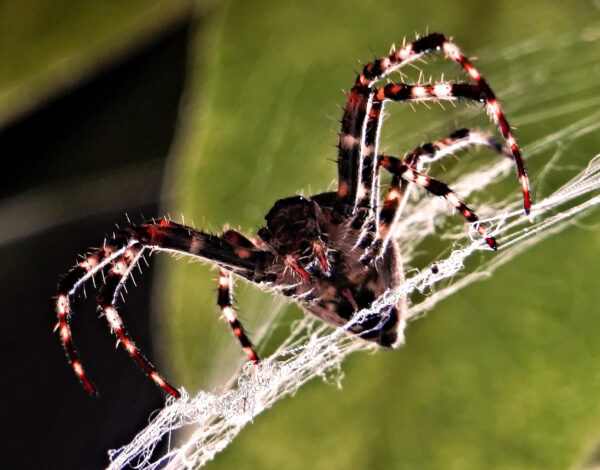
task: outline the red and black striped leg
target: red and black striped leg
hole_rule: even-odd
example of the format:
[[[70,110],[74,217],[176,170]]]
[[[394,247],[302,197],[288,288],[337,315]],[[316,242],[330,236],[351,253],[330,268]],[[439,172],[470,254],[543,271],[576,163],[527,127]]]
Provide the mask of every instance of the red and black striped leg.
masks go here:
[[[366,124],[362,180],[359,184],[358,210],[353,222],[353,228],[358,229],[363,228],[362,233],[356,246],[364,249],[370,246],[377,238],[379,220],[377,216],[377,204],[373,197],[379,193],[379,169],[373,153],[377,151],[377,142],[380,129],[382,112],[385,101],[421,101],[430,99],[453,100],[462,98],[474,101],[482,101],[484,97],[478,85],[458,84],[419,85],[391,84],[377,89],[371,103]],[[420,149],[423,154],[428,150],[434,150],[436,145],[442,155],[470,144],[463,142],[468,141],[469,131],[464,135],[451,136],[448,142],[441,141],[430,144],[431,149],[424,147]]]
[[[380,179],[377,158],[378,144],[384,103],[378,100],[373,99],[367,120],[365,129],[361,179],[359,183],[357,197],[357,211],[352,222],[352,227],[357,230],[363,228],[356,246],[364,249],[372,243],[378,230],[378,221],[377,214],[379,210],[379,203],[378,199]]]
[[[482,146],[486,146],[498,153],[512,159],[512,155],[509,149],[488,134],[476,130],[464,129],[459,129],[454,132],[447,138],[427,143],[418,147],[406,155],[404,159],[405,164],[418,171],[420,166],[436,162],[447,156],[472,147]]]
[[[223,237],[207,234],[167,220],[156,221],[138,226],[132,225],[117,233],[101,248],[93,252],[71,270],[59,283],[56,301],[56,309],[58,317],[57,329],[71,365],[85,388],[91,393],[96,393],[96,389],[84,370],[73,342],[69,321],[71,312],[70,299],[82,286],[96,274],[106,272],[106,285],[101,289],[99,297],[101,309],[129,353],[157,384],[174,396],[178,396],[178,392],[161,378],[146,359],[141,354],[122,328],[122,322],[114,306],[116,296],[144,248],[145,249],[170,252],[203,259],[214,263],[225,269],[256,283],[272,282],[272,274],[264,272],[263,268],[273,255],[269,252],[255,246],[238,233],[238,242],[234,241],[231,233],[225,233]]]
[[[402,102],[407,101],[445,100],[464,99],[475,101],[484,102],[487,110],[497,124],[505,139],[512,158],[516,164],[523,194],[525,212],[529,213],[531,203],[529,189],[529,183],[515,138],[510,132],[508,125],[498,102],[492,94],[490,99],[487,92],[488,88],[486,83],[473,85],[462,83],[439,83],[441,84],[428,85],[389,84],[376,90],[375,99],[382,101],[386,100]]]
[[[268,252],[252,245],[245,246],[245,242],[236,244],[228,239],[231,235],[226,234],[237,233],[238,238],[242,235],[233,231],[226,232],[223,237],[205,233],[186,226],[169,221],[162,220],[157,223],[143,224],[132,229],[142,244],[155,250],[182,254],[210,261],[225,269],[254,282],[265,282],[265,275],[261,269],[266,263],[267,258],[272,255]],[[250,244],[250,240],[244,239]]]
[[[376,90],[372,100],[366,124],[362,180],[359,184],[358,210],[353,222],[353,228],[358,229],[362,227],[363,231],[356,246],[364,249],[370,246],[377,239],[376,235],[378,230],[377,205],[372,199],[378,193],[379,183],[378,166],[373,155],[377,150],[377,143],[381,122],[382,109],[385,101],[403,101],[446,100],[467,99],[478,102],[484,100],[484,96],[478,85],[457,83],[426,85],[389,84]],[[460,131],[445,141],[434,142],[412,152],[422,152],[423,157],[427,151],[433,151],[437,145],[441,157],[450,152],[475,143],[469,143],[469,130],[463,136]],[[483,134],[473,134],[471,138],[483,140]],[[488,138],[486,144],[491,145],[494,141]]]
[[[376,60],[366,65],[357,77],[353,86],[348,95],[344,112],[342,118],[338,154],[338,180],[339,184],[334,209],[334,220],[336,212],[340,217],[336,218],[341,222],[344,215],[355,212],[358,197],[359,200],[363,176],[368,177],[369,171],[363,167],[369,168],[369,145],[365,141],[365,134],[368,128],[367,117],[371,111],[373,104],[373,94],[372,87],[374,83],[427,53],[440,48],[442,44],[435,41],[435,37],[431,35],[415,41],[381,59]],[[382,103],[378,103],[374,112],[378,115],[376,119],[372,120],[375,129],[380,126],[379,117]],[[362,189],[367,189],[370,185],[366,183]],[[372,154],[373,160],[377,153],[373,150]]]
[[[459,129],[446,138],[421,145],[405,156],[403,162],[408,168],[417,171],[421,165],[435,162],[450,154],[476,146],[486,146],[500,154],[512,159],[512,155],[509,149],[487,134],[478,131],[466,129]],[[361,260],[367,263],[383,252],[394,232],[394,228],[398,221],[402,207],[405,202],[405,192],[407,188],[408,181],[395,176],[385,197],[383,206],[379,214],[379,229],[376,238]],[[384,157],[379,155],[379,159]]]
[[[375,246],[375,250],[384,250],[389,240],[393,235],[393,229],[397,222],[402,211],[402,207],[406,200],[406,191],[408,186],[407,181],[396,175],[394,175],[387,193],[381,210],[379,214],[379,230],[377,239],[380,240],[380,247]]]
[[[218,294],[218,298],[217,302],[225,318],[228,322],[239,341],[246,354],[255,364],[259,362],[258,356],[246,334],[233,307],[232,280],[231,273],[221,269],[219,275]]]
[[[452,206],[456,208],[468,222],[475,223],[479,220],[475,213],[461,200],[457,196],[445,183],[427,176],[414,170],[397,158],[388,156],[381,156],[379,159],[381,166],[389,171],[394,175],[418,186],[422,187],[434,195],[444,197]],[[492,249],[496,250],[498,245],[495,239],[486,235],[486,231],[484,226],[478,225],[478,231]]]
[[[381,128],[384,103],[373,98],[365,127],[363,158],[361,178],[357,196],[357,206],[371,208],[377,213],[379,182],[379,174],[377,161],[379,137]]]
[[[364,130],[368,110],[371,106],[373,94],[369,86],[356,83],[349,93],[341,124],[340,138],[338,146],[338,188],[333,217],[334,222],[341,222],[348,215],[353,213],[356,207],[358,192],[361,182],[364,154]]]
[[[441,47],[447,56],[461,65],[469,75],[480,87],[485,97],[486,107],[488,113],[493,119],[498,126],[505,140],[515,162],[524,200],[524,211],[527,215],[530,212],[531,204],[529,182],[524,164],[519,147],[511,131],[510,126],[494,93],[478,71],[464,55],[456,45],[447,40],[444,40]]]
[[[485,96],[479,85],[464,83],[443,83],[432,85],[414,85],[402,83],[391,83],[375,90],[375,98],[380,101],[411,102],[419,102],[431,100],[448,101],[463,99],[478,102],[485,102]]]
[[[69,271],[59,283],[56,301],[56,308],[58,319],[55,329],[59,331],[60,338],[67,354],[68,359],[75,373],[88,392],[94,394],[98,391],[85,372],[73,341],[70,326],[70,318],[71,312],[70,299],[83,285],[97,274],[102,272],[108,264],[122,255],[134,242],[128,241],[125,237],[119,236],[108,242],[101,248],[93,252]]]
[[[363,265],[368,265],[382,254],[394,232],[394,228],[398,221],[403,207],[406,202],[406,193],[408,186],[408,182],[398,176],[394,175],[391,182],[380,211],[378,215],[378,229],[373,238],[372,243],[368,246],[360,260]]]
[[[132,270],[136,267],[139,260],[143,253],[144,249],[136,246],[132,246],[125,251],[120,259],[116,260],[107,274],[105,281],[105,285],[99,290],[98,301],[99,309],[129,354],[144,371],[157,385],[176,398],[180,398],[180,393],[160,376],[154,367],[144,356],[140,350],[136,346],[126,331],[122,320],[115,306],[117,298]]]
[[[443,51],[447,57],[458,63],[477,84],[485,102],[487,110],[499,127],[502,134],[506,141],[516,165],[523,194],[525,212],[529,213],[531,204],[528,179],[518,146],[507,121],[494,93],[479,72],[463,54],[460,49],[442,34],[432,33],[392,51],[389,55],[371,62],[364,67],[362,72],[357,77],[353,87],[349,92],[343,116],[339,142],[338,165],[339,184],[335,208],[337,212],[341,214],[354,211],[359,188],[364,155],[363,147],[365,144],[363,138],[367,124],[367,116],[374,104],[373,94],[371,88],[378,81],[424,55],[436,51]],[[443,95],[445,85],[440,84],[438,90]],[[416,93],[421,91],[418,87]]]

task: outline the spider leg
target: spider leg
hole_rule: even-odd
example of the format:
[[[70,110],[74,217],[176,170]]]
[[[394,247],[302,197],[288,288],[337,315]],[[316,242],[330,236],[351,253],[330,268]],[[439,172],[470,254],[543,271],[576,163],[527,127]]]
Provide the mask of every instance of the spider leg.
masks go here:
[[[126,332],[121,318],[115,306],[118,295],[132,271],[136,266],[145,249],[134,246],[127,249],[121,258],[114,262],[112,267],[108,272],[104,285],[101,289],[98,296],[98,304],[103,316],[106,318],[111,328],[116,334],[123,345],[129,354],[152,380],[159,386],[176,398],[180,398],[180,393],[160,376],[152,364],[145,358],[140,349],[136,347],[130,336]]]
[[[421,145],[406,155],[402,163],[412,170],[418,171],[423,164],[435,162],[450,154],[474,146],[486,146],[503,155],[512,159],[512,155],[509,149],[487,134],[475,130],[459,129],[446,138]],[[363,247],[367,251],[360,260],[365,264],[369,263],[383,252],[394,232],[394,228],[399,219],[400,214],[406,201],[405,194],[409,181],[395,175],[386,196],[378,218],[378,229],[363,236],[363,240],[370,240],[369,244]],[[364,229],[367,230],[372,229],[372,225]],[[379,159],[384,157],[379,155]]]
[[[365,129],[361,180],[359,184],[357,198],[357,211],[352,222],[352,227],[357,230],[362,229],[362,233],[357,242],[355,247],[366,248],[373,242],[374,235],[378,230],[378,219],[376,215],[378,212],[379,178],[379,169],[376,160],[380,130],[382,121],[381,117],[384,103],[371,96],[371,105]]]
[[[364,249],[368,247],[374,242],[378,228],[377,205],[376,201],[379,191],[379,168],[372,153],[376,151],[382,111],[385,101],[403,101],[448,100],[466,99],[479,102],[485,99],[482,91],[479,85],[460,83],[442,83],[444,84],[429,85],[390,84],[375,90],[371,103],[366,123],[365,140],[365,153],[363,179],[359,187],[358,210],[352,221],[352,227],[358,230],[362,228],[362,232],[357,242],[356,247]]]
[[[434,85],[412,85],[400,83],[386,85],[376,90],[373,101],[411,101],[467,99],[473,101],[486,101],[485,90],[479,84],[457,83],[442,83]],[[443,196],[460,211],[468,220],[471,215],[477,219],[470,209],[443,183],[416,172],[413,164],[402,164],[404,168],[400,174],[391,167],[387,166],[388,161],[379,157],[379,164],[401,178],[426,188],[431,192],[439,196]],[[481,134],[477,133],[472,134],[461,130],[451,136],[449,142],[435,142],[431,144],[434,151],[436,145],[442,152],[433,159],[439,158],[452,151],[462,147],[480,143],[490,146],[498,150],[499,144],[489,139],[483,139]],[[392,232],[386,227],[387,236],[382,240],[376,237],[373,248],[368,251],[372,253],[362,257],[364,262],[369,263],[375,253],[381,252],[387,243]],[[398,218],[394,215],[391,219],[389,215],[394,207],[398,210],[402,204],[389,201],[388,206],[384,214],[385,218],[378,221],[393,225]],[[416,149],[409,158],[416,159],[419,152],[425,153],[431,149],[425,147]],[[496,240],[486,236],[486,240],[493,249],[497,248]],[[405,191],[394,190],[393,196],[401,199]],[[373,239],[373,235],[361,237],[365,240]],[[480,226],[479,231],[484,236],[485,231],[484,227]],[[501,151],[506,154],[509,149],[505,149],[500,145]],[[517,158],[510,149],[511,158]],[[390,157],[396,162],[401,162],[396,158]],[[420,177],[410,178],[414,174]],[[373,223],[366,230],[372,229]],[[370,119],[380,118],[371,116]]]
[[[455,152],[476,146],[486,146],[500,154],[512,159],[512,155],[509,149],[487,134],[476,130],[459,129],[446,138],[424,144],[406,154],[403,163],[415,171],[419,171],[423,164],[433,163]],[[366,248],[366,253],[362,258],[363,262],[368,263],[384,251],[387,244],[394,233],[394,227],[399,219],[399,216],[406,201],[405,194],[408,185],[408,181],[395,176],[391,184],[378,217],[378,227],[376,231],[366,232],[373,229],[373,225],[365,227],[365,233],[362,239],[371,242],[361,247]]]
[[[445,183],[427,176],[414,170],[408,165],[404,163],[398,158],[387,156],[381,156],[379,159],[380,164],[398,178],[402,179],[421,187],[425,189],[434,195],[444,197],[451,205],[457,209],[468,222],[475,223],[479,220],[475,214]],[[490,247],[495,250],[497,249],[497,243],[493,237],[486,236],[485,226],[479,225],[478,232],[483,236]],[[387,201],[399,201],[402,197],[402,191],[397,191],[393,186],[385,200]],[[388,224],[385,219],[382,224]]]
[[[128,345],[134,345],[121,329],[122,336],[114,326],[120,323],[120,319],[112,304],[124,281],[115,270],[129,269],[127,259],[146,249],[186,255],[213,263],[226,270],[256,283],[272,281],[269,273],[264,273],[266,264],[272,260],[272,253],[256,248],[246,247],[244,243],[235,244],[227,240],[232,236],[225,234],[223,238],[209,234],[166,220],[138,225],[132,225],[115,234],[99,249],[94,251],[67,273],[59,283],[56,304],[58,320],[56,327],[72,367],[84,387],[91,393],[96,393],[96,388],[86,374],[72,339],[70,324],[71,307],[70,298],[78,292],[81,287],[95,275],[103,272],[113,262],[113,267],[108,271],[107,284],[100,293],[103,312],[109,321],[116,321],[113,327],[130,353],[155,382],[174,395],[178,392],[166,383],[162,384],[161,379],[142,356],[133,352]]]
[[[232,280],[231,273],[221,269],[219,274],[218,297],[217,302],[225,318],[228,322],[250,360],[254,362],[255,364],[259,362],[259,358],[257,354],[245,332],[233,307]]]
[[[248,337],[245,332],[233,307],[232,277],[231,273],[223,269],[220,269],[218,292],[218,305],[250,360],[255,363],[259,363],[259,358]],[[228,230],[223,233],[221,237],[236,247],[238,254],[244,256],[252,250],[258,248],[255,243],[237,231],[233,230]]]
[[[466,99],[479,102],[485,99],[481,89],[478,85],[459,83],[442,83],[444,84],[429,85],[390,84],[375,90],[366,122],[363,172],[359,190],[358,209],[352,221],[353,228],[358,229],[362,228],[362,233],[357,243],[357,247],[364,249],[372,243],[378,230],[377,203],[377,196],[379,192],[379,168],[373,155],[376,151],[381,122],[381,113],[385,101],[403,101],[448,100]]]
[[[408,186],[408,181],[395,174],[391,182],[378,217],[379,227],[377,237],[365,255],[361,260],[364,263],[379,256],[384,250],[393,234],[393,229],[399,219],[403,207],[406,201],[406,193]]]
[[[349,92],[342,120],[338,157],[338,174],[339,184],[336,201],[334,208],[340,222],[345,214],[354,213],[357,206],[366,205],[356,200],[359,194],[373,202],[373,190],[378,184],[377,176],[368,172],[368,168],[374,168],[373,161],[377,154],[376,145],[381,113],[383,106],[377,99],[372,90],[373,85],[378,81],[424,55],[442,49],[446,56],[459,64],[476,83],[486,105],[486,109],[498,126],[506,141],[516,165],[523,194],[525,213],[529,213],[531,205],[529,183],[518,145],[510,130],[509,124],[496,98],[494,93],[478,71],[456,46],[442,34],[434,33],[420,38],[383,58],[370,62],[357,77],[353,87]],[[444,95],[445,84],[436,85],[439,95]],[[416,86],[415,93],[419,93],[423,87]]]
[[[375,99],[379,101],[387,101],[404,102],[409,101],[420,102],[430,100],[450,100],[465,99],[478,102],[485,102],[485,96],[482,89],[479,85],[464,83],[449,82],[432,85],[416,85],[401,83],[391,83],[375,90]]]
[[[411,166],[417,171],[422,164],[428,164],[436,162],[447,156],[455,153],[459,151],[478,146],[486,146],[498,153],[511,159],[513,158],[510,150],[488,134],[476,130],[466,129],[460,129],[453,132],[449,137],[424,144],[416,148],[405,156],[404,163]]]
[[[257,247],[236,231],[227,231],[222,237],[202,232],[186,226],[169,221],[162,220],[158,223],[143,224],[136,228],[136,235],[142,244],[155,250],[187,255],[196,258],[214,263],[224,269],[255,283],[269,281],[268,274],[264,274],[264,266],[274,257],[271,253]],[[241,243],[230,242],[233,233],[236,234]]]
[[[70,297],[91,278],[96,274],[102,272],[106,266],[125,252],[127,248],[137,242],[128,242],[122,237],[117,237],[113,240],[105,243],[103,247],[93,252],[68,272],[59,282],[56,300],[56,308],[58,319],[55,329],[59,331],[59,335],[70,363],[75,373],[89,393],[96,394],[97,390],[87,375],[84,369],[72,339],[72,335],[70,327],[70,317],[71,313],[70,302]]]

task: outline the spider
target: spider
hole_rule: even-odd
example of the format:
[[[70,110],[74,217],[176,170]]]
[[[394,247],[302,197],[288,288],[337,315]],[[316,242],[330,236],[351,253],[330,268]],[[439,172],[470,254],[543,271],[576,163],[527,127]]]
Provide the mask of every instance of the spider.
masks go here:
[[[470,223],[477,223],[478,217],[446,184],[420,172],[423,166],[461,149],[483,145],[512,160],[516,167],[523,195],[525,214],[530,212],[529,183],[518,146],[494,92],[476,69],[452,41],[436,32],[419,38],[366,65],[358,75],[348,95],[341,123],[338,150],[338,190],[306,197],[297,194],[277,201],[265,217],[266,225],[259,229],[255,239],[251,239],[232,229],[218,236],[165,219],[127,226],[105,241],[102,247],[92,251],[63,277],[59,284],[56,305],[58,317],[57,329],[74,372],[88,391],[95,394],[96,389],[84,370],[73,343],[70,327],[70,299],[83,285],[100,272],[105,281],[98,294],[98,309],[129,354],[156,384],[175,397],[181,396],[155,369],[130,338],[115,307],[117,298],[131,272],[145,252],[162,251],[186,255],[209,262],[219,269],[217,304],[249,359],[257,364],[259,359],[233,308],[232,275],[291,298],[307,311],[333,327],[346,326],[349,333],[385,348],[395,348],[402,342],[406,299],[349,323],[359,310],[367,308],[386,291],[400,285],[404,278],[398,247],[392,235],[411,184],[443,198]],[[458,99],[481,102],[498,127],[506,146],[481,132],[465,129],[457,130],[448,137],[418,147],[401,158],[378,154],[377,149],[385,101],[414,102]],[[377,88],[378,81],[417,59],[438,50],[462,67],[474,83],[448,82],[429,84],[390,83]],[[379,202],[380,169],[386,169],[393,177],[384,200]],[[495,239],[487,234],[482,224],[476,229],[492,250],[498,248]]]

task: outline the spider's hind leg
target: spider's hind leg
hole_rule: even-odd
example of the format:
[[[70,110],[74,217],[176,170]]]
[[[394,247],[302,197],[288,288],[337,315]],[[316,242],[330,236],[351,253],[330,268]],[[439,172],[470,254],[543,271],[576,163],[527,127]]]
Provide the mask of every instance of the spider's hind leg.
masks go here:
[[[217,303],[249,359],[255,363],[259,363],[259,357],[245,332],[233,306],[232,277],[231,272],[220,268],[219,273],[218,298]],[[236,230],[227,230],[222,234],[221,238],[231,244],[238,255],[243,257],[249,255],[251,251],[257,249],[257,245]]]
[[[424,144],[418,147],[406,155],[403,162],[419,172],[422,165],[436,162],[447,156],[462,150],[466,150],[471,147],[486,146],[498,153],[512,159],[513,158],[508,147],[502,145],[502,143],[492,137],[488,134],[475,130],[465,128],[454,131],[451,135],[446,138]]]
[[[395,157],[381,156],[379,159],[381,166],[385,168],[399,178],[422,187],[434,195],[444,197],[453,207],[457,209],[468,222],[475,223],[479,220],[475,214],[445,183],[427,176],[414,170]],[[489,246],[496,251],[497,244],[495,239],[486,235],[485,227],[479,224],[478,229],[479,234],[484,237]],[[394,199],[393,194],[394,188],[392,188],[386,199]],[[389,231],[388,239],[393,232]],[[399,194],[398,198],[403,195]]]
[[[217,302],[224,316],[248,357],[255,364],[259,362],[259,358],[247,335],[246,334],[233,307],[232,280],[232,274],[221,269],[219,275],[218,295]]]
[[[140,259],[143,255],[144,249],[137,246],[131,246],[124,252],[122,257],[114,262],[106,277],[105,284],[100,290],[98,296],[98,305],[101,312],[129,354],[151,379],[159,386],[176,398],[180,398],[180,393],[160,376],[154,367],[144,356],[141,351],[137,348],[132,340],[125,330],[122,320],[115,306],[118,297],[132,271],[137,265]]]
[[[70,299],[83,285],[97,274],[102,273],[111,262],[122,255],[132,243],[120,235],[106,242],[102,248],[97,249],[92,252],[70,270],[59,282],[56,300],[56,309],[58,320],[55,330],[59,330],[59,335],[72,368],[84,387],[92,394],[96,394],[97,390],[83,368],[82,364],[72,339],[72,334],[70,326],[71,306]]]
[[[398,158],[379,156],[377,165],[382,165],[384,157],[389,167],[392,163],[397,168],[401,166],[413,171],[412,176],[418,175],[422,187],[427,180],[437,187],[437,195],[446,197],[470,221],[475,215],[461,201],[456,198],[450,188],[438,181],[416,173],[424,164],[430,164],[456,152],[478,146],[486,146],[498,153],[512,159],[510,150],[488,134],[476,130],[464,129],[459,129],[446,138],[424,144],[406,154],[402,162]],[[406,199],[406,193],[410,179],[399,175],[388,167],[394,176],[379,213],[377,233],[371,236],[373,241],[361,260],[367,264],[381,253],[393,235],[395,227]],[[493,238],[487,242],[493,247],[497,245]],[[484,235],[484,230],[482,226],[479,230],[480,234]],[[464,208],[468,209],[471,214],[463,212]],[[463,204],[463,206],[456,206],[457,201]],[[448,190],[444,194],[443,189]]]
[[[192,228],[164,219],[157,221],[152,221],[139,225],[131,225],[118,232],[105,242],[103,247],[94,251],[67,273],[60,282],[56,299],[57,327],[61,340],[74,371],[86,389],[91,393],[96,393],[96,389],[84,370],[72,340],[70,325],[71,306],[70,299],[95,275],[100,273],[105,274],[105,283],[100,289],[98,299],[100,310],[131,356],[154,381],[158,385],[175,397],[179,397],[179,392],[162,378],[136,347],[123,328],[123,323],[115,307],[116,300],[126,281],[145,250],[161,251],[188,256],[215,264],[221,268],[256,283],[271,282],[272,275],[265,272],[264,267],[270,262],[272,255],[238,234],[236,243],[232,230],[221,237],[196,230]]]

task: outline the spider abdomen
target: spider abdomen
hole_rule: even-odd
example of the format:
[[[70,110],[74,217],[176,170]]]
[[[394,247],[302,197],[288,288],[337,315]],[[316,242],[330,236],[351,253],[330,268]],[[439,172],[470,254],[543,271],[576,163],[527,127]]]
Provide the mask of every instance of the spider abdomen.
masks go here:
[[[304,309],[326,323],[336,327],[348,325],[348,332],[384,347],[395,347],[402,342],[402,315],[406,308],[406,303],[404,298],[394,305],[385,305],[379,309],[373,309],[373,302],[388,290],[399,286],[403,280],[400,260],[396,245],[391,243],[379,260],[367,269],[362,264],[353,262],[341,257],[339,271],[334,268],[332,277],[318,281],[311,289],[311,293],[315,300],[298,300]],[[363,315],[353,320],[357,314]]]

